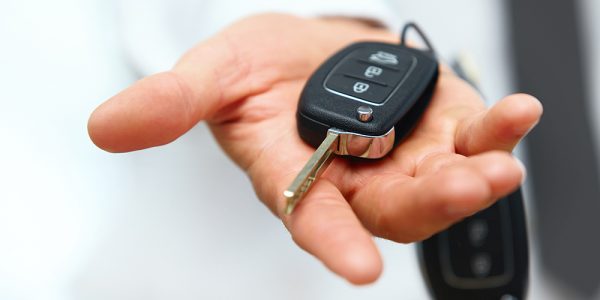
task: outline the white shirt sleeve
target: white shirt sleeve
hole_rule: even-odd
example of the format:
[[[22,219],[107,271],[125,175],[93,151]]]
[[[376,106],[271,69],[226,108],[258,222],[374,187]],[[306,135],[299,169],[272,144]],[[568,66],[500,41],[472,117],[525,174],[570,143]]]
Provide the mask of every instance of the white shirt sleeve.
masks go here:
[[[122,31],[126,55],[134,68],[140,75],[146,75],[170,69],[179,57],[188,49],[198,42],[211,36],[225,26],[247,15],[264,12],[277,12],[290,13],[301,16],[334,16],[360,18],[376,20],[394,31],[399,30],[399,22],[392,15],[386,1],[380,0],[315,0],[293,1],[272,0],[232,1],[206,0],[121,0],[120,5],[120,16],[119,20]]]

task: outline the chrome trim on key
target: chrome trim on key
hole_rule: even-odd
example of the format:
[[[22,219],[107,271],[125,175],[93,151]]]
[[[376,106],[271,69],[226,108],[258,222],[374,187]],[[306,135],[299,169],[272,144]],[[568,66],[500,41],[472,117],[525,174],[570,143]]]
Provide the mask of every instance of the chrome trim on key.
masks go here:
[[[335,128],[329,129],[329,132],[334,132],[339,135],[339,139],[337,149],[333,152],[338,155],[347,155],[370,159],[376,159],[384,156],[391,151],[394,145],[395,137],[395,131],[393,127],[385,134],[380,136],[371,136],[359,134],[351,132],[346,132]]]

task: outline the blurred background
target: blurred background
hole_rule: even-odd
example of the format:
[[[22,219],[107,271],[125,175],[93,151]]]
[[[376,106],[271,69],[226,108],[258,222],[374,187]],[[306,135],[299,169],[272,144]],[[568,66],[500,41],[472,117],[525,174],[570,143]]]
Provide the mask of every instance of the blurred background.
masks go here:
[[[296,247],[280,222],[257,200],[246,177],[221,152],[202,123],[170,145],[127,154],[108,154],[96,148],[87,137],[86,119],[97,105],[144,75],[169,68],[183,51],[238,17],[257,11],[290,11],[305,15],[350,15],[361,11],[371,17],[381,16],[392,28],[406,20],[416,20],[426,31],[443,57],[449,60],[464,52],[479,69],[481,90],[490,103],[517,90],[537,95],[545,105],[544,119],[518,153],[528,164],[530,175],[525,187],[532,259],[529,299],[600,299],[600,199],[598,169],[600,91],[600,2],[591,0],[571,1],[494,0],[482,1],[332,1],[327,4],[309,1],[297,4],[281,1],[197,1],[1,0],[0,11],[0,299],[48,300],[95,299],[404,299],[429,299],[420,273],[414,246],[378,240],[385,262],[384,276],[373,285],[355,288],[326,270],[319,262]]]

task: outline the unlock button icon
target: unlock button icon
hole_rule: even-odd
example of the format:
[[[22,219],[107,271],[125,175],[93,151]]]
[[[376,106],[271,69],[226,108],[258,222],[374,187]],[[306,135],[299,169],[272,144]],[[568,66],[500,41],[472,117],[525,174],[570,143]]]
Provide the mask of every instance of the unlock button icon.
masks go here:
[[[381,68],[374,66],[368,66],[365,71],[364,74],[365,77],[369,78],[373,78],[382,74],[383,70]]]

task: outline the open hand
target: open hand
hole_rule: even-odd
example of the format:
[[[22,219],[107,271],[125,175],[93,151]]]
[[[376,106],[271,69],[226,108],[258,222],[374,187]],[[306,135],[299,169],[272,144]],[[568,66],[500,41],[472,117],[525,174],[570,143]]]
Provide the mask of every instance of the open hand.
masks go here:
[[[330,269],[353,283],[362,284],[374,281],[382,271],[381,258],[373,241],[373,235],[404,243],[422,240],[460,220],[489,206],[497,199],[515,190],[524,177],[523,166],[508,153],[538,121],[542,112],[541,104],[529,95],[512,95],[500,101],[492,108],[486,109],[479,94],[443,66],[431,104],[417,127],[408,138],[384,159],[370,162],[353,162],[337,157],[291,215],[283,215],[285,203],[282,193],[314,151],[299,138],[296,129],[295,113],[300,92],[311,73],[333,53],[356,41],[384,41],[397,43],[397,35],[356,21],[339,19],[304,19],[286,15],[268,14],[244,19],[198,45],[185,54],[172,70],[147,77],[110,99],[94,111],[88,123],[89,134],[96,145],[110,152],[132,151],[165,144],[173,141],[201,121],[206,121],[223,150],[248,174],[258,196],[283,222],[298,245],[318,258]]]

